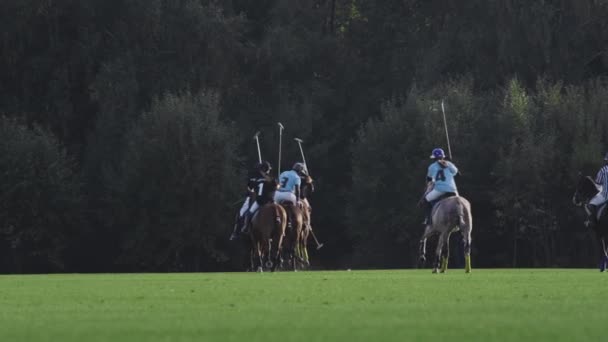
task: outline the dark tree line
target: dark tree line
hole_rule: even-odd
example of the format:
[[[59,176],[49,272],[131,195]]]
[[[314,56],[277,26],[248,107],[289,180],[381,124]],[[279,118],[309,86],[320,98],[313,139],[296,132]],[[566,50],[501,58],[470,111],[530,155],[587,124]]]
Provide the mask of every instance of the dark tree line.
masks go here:
[[[312,199],[314,226],[327,247],[312,256],[317,267],[413,267],[423,214],[415,206],[421,195],[430,149],[446,145],[439,103],[445,100],[455,162],[463,171],[457,180],[461,193],[472,201],[474,218],[473,266],[593,266],[593,237],[581,226],[582,216],[570,203],[576,172],[595,173],[608,146],[608,3],[604,1],[478,0],[460,1],[270,0],[4,0],[0,7],[0,272],[109,271],[201,271],[242,269],[243,250],[227,241],[245,183],[243,176],[258,158],[251,136],[260,129],[264,158],[277,163],[278,121],[285,124],[283,170],[300,158],[293,137],[301,137],[317,190]]]

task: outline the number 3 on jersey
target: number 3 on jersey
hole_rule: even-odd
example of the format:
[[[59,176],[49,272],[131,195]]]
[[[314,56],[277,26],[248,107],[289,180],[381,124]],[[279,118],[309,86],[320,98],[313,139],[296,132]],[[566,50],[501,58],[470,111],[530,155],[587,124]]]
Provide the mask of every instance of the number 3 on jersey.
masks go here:
[[[445,181],[446,179],[444,172],[444,170],[440,169],[442,170],[438,170],[436,175],[435,178],[436,181]]]

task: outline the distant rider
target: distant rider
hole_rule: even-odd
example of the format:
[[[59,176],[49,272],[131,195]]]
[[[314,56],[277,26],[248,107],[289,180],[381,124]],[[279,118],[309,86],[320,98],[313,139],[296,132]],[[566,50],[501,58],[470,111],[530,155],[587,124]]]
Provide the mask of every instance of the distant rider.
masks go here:
[[[275,203],[291,202],[293,205],[300,204],[300,195],[301,179],[299,173],[304,169],[304,165],[301,163],[295,163],[291,170],[286,171],[282,173],[279,177],[279,188],[275,194],[274,199]]]
[[[247,196],[239,212],[239,221],[244,223],[243,224],[240,232],[247,233],[250,219],[260,206],[266,203],[271,202],[274,190],[276,190],[276,183],[269,173],[272,169],[271,164],[265,160],[264,162],[256,164],[256,166],[250,171],[247,184]],[[235,240],[238,236],[238,229],[239,225],[237,222],[229,240]],[[275,185],[275,189],[271,188]]]
[[[430,157],[434,162],[428,167],[427,178],[427,191],[424,197],[424,208],[426,211],[426,219],[424,224],[427,225],[431,224],[431,216],[433,205],[443,198],[451,196],[457,196],[458,194],[454,176],[458,173],[457,167],[452,163],[444,158],[446,158],[444,150],[440,148],[434,148]]]
[[[300,198],[302,202],[303,207],[310,212],[311,210],[311,206],[309,200],[310,196],[314,191],[314,186],[312,177],[308,173],[306,167],[305,167],[298,173],[301,179],[301,185]]]
[[[604,165],[600,169],[597,174],[595,179],[595,183],[601,188],[597,195],[592,198],[587,205],[588,221],[591,226],[597,225],[597,211],[602,205],[608,201],[608,153],[605,154],[604,161]]]
[[[306,166],[305,164],[301,171],[298,172],[301,179],[301,187],[300,196],[301,204],[305,220],[306,226],[305,228],[312,230],[311,222],[311,218],[312,208],[310,204],[309,199],[311,195],[314,191],[314,186],[312,177],[308,173]]]

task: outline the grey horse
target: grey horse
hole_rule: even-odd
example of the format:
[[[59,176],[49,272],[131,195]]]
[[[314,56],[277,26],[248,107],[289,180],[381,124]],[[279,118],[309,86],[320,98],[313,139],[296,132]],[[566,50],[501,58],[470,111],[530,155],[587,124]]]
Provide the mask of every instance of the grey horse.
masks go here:
[[[457,196],[452,196],[439,201],[434,207],[431,216],[432,217],[431,224],[426,226],[424,233],[421,238],[419,249],[421,262],[425,262],[426,246],[426,241],[430,236],[439,235],[436,251],[435,260],[433,267],[433,273],[439,272],[444,273],[447,269],[449,250],[449,238],[451,233],[460,230],[463,238],[465,262],[465,273],[471,273],[471,261],[470,257],[472,224],[471,206],[468,200],[463,197]]]

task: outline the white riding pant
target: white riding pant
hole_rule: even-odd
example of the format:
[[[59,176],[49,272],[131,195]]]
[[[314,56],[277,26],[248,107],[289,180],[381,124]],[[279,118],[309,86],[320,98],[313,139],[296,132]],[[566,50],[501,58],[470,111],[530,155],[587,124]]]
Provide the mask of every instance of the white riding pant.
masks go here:
[[[274,199],[275,203],[279,203],[288,201],[294,204],[294,206],[297,202],[297,199],[294,193],[290,192],[283,192],[277,191],[275,194]]]
[[[608,199],[601,194],[603,193],[600,192],[594,197],[590,200],[589,204],[592,205],[599,207],[600,206],[608,201]]]
[[[425,196],[426,201],[428,202],[432,202],[436,200],[445,194],[445,192],[435,190],[434,188],[433,190],[429,191]]]
[[[249,207],[249,211],[251,214],[255,214],[259,208],[259,205],[257,201],[254,201],[250,208]]]
[[[250,197],[248,196],[244,202],[239,212],[240,217],[243,217],[248,209],[249,209],[250,203]]]

